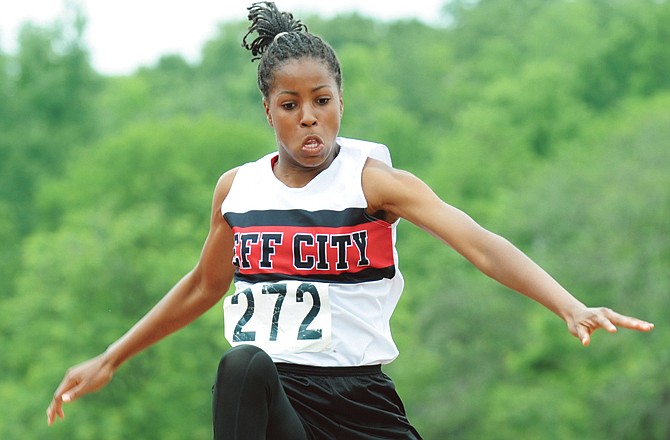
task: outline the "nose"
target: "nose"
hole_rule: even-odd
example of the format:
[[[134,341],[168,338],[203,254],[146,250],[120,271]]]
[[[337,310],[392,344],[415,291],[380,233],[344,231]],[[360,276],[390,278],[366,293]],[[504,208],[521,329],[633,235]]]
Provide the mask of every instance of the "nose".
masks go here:
[[[304,106],[301,116],[300,124],[304,127],[308,127],[313,126],[317,124],[317,119],[315,109],[311,106]]]

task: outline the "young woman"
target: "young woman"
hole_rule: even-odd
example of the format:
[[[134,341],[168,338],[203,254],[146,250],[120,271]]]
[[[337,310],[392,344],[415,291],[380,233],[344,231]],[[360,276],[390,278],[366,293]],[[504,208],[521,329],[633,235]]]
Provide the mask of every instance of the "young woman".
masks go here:
[[[215,188],[211,213],[211,225],[199,261],[149,313],[102,354],[70,369],[57,389],[47,412],[49,425],[64,414],[62,406],[106,385],[122,362],[192,321],[221,300],[233,280],[237,291],[224,300],[225,333],[233,348],[222,357],[212,395],[215,439],[417,439],[421,437],[410,424],[391,380],[380,369],[398,355],[388,324],[403,287],[395,250],[395,228],[400,217],[408,220],[455,249],[488,276],[546,306],[566,322],[570,332],[586,346],[596,328],[612,332],[621,327],[648,332],[654,325],[604,308],[587,308],[507,240],[482,228],[466,214],[443,201],[419,178],[391,166],[388,151],[383,145],[338,137],[343,109],[341,65],[331,47],[287,13],[280,13],[273,3],[265,2],[250,6],[251,26],[242,43],[259,62],[258,81],[267,118],[276,135],[277,152],[224,173]],[[254,31],[259,36],[247,44]]]

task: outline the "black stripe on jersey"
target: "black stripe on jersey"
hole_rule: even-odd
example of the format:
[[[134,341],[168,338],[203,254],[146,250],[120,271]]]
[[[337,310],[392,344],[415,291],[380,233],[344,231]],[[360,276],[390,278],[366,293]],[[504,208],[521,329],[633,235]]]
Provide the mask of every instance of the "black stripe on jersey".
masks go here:
[[[366,208],[348,208],[340,211],[330,210],[309,211],[300,209],[288,210],[254,210],[243,213],[237,213],[227,212],[224,217],[231,227],[270,226],[309,227],[343,227],[352,226],[377,221],[366,214]]]
[[[367,268],[358,272],[351,273],[345,272],[338,274],[322,274],[298,276],[294,275],[276,273],[268,274],[245,274],[235,273],[235,281],[243,281],[251,283],[266,282],[275,282],[278,280],[291,280],[321,282],[331,282],[341,284],[347,284],[364,282],[377,281],[385,278],[390,279],[394,277],[396,272],[395,265],[383,268]]]

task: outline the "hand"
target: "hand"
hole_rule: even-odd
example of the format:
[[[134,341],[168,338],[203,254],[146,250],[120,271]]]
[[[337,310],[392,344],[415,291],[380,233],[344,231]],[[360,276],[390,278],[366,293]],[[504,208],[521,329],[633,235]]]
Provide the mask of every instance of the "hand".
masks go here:
[[[101,355],[73,367],[69,369],[54,394],[54,396],[47,410],[47,422],[50,427],[58,417],[63,420],[64,416],[62,407],[63,403],[69,403],[88,393],[96,391],[100,389],[110,382],[114,373],[114,369],[110,363]]]
[[[647,332],[653,329],[653,324],[639,319],[622,315],[606,307],[590,308],[583,307],[577,310],[567,322],[568,326],[570,332],[581,341],[584,346],[590,345],[590,335],[600,327],[610,333],[616,332],[618,327]]]

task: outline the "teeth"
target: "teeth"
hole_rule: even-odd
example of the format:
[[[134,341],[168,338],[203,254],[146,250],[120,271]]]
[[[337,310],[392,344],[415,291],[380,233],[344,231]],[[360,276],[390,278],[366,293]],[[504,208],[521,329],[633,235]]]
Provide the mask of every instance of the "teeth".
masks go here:
[[[305,143],[305,146],[310,148],[314,148],[314,147],[318,146],[318,141],[316,140],[309,140],[309,141]]]

